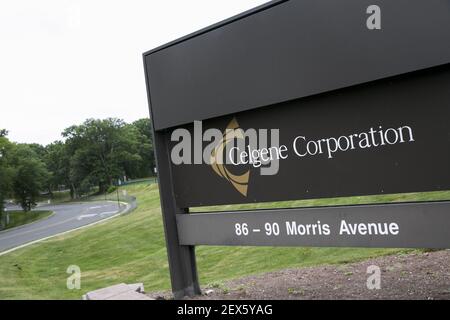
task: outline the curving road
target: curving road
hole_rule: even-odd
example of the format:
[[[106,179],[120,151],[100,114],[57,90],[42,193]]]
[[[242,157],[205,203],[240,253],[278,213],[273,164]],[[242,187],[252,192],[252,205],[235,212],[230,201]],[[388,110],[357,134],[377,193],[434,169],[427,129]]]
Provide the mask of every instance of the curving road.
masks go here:
[[[117,202],[103,201],[96,202],[63,204],[55,205],[48,205],[40,206],[37,210],[49,210],[55,212],[52,216],[29,224],[12,229],[0,232],[0,253],[23,245],[27,243],[46,238],[90,224],[116,215],[128,207],[122,203],[120,211]]]

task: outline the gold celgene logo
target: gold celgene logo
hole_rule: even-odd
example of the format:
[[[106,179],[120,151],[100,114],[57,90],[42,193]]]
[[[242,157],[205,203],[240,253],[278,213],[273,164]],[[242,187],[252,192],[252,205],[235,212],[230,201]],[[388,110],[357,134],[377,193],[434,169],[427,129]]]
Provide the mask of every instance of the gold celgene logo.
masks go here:
[[[224,151],[227,144],[235,139],[244,139],[243,131],[239,127],[237,120],[234,117],[228,125],[222,138],[218,145],[214,148],[211,154],[211,165],[216,174],[230,182],[238,192],[240,192],[243,196],[247,197],[248,184],[249,180],[250,170],[249,170],[241,175],[237,175],[233,174],[225,167],[223,163],[224,155]]]

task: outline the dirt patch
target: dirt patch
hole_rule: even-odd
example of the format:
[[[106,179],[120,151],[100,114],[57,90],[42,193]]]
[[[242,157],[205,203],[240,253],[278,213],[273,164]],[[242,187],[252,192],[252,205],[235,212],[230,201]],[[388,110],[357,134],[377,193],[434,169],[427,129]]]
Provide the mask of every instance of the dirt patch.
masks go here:
[[[450,250],[432,252],[403,254],[380,257],[356,263],[295,269],[289,269],[241,278],[203,288],[204,295],[189,299],[322,299],[450,299]],[[368,274],[366,269],[370,266],[378,266],[381,275],[380,288],[369,290],[367,286]],[[171,294],[166,293],[149,293],[151,297],[169,298]],[[372,285],[376,285],[377,281],[371,281]]]

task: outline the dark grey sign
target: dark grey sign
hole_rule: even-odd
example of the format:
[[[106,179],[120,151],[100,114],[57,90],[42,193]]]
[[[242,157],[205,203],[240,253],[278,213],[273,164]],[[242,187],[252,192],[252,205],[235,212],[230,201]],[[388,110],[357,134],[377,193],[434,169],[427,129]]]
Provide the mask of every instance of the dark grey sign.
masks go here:
[[[328,93],[308,99],[300,99],[278,105],[231,115],[202,122],[203,130],[218,128],[224,131],[230,121],[235,119],[242,129],[279,129],[280,144],[285,146],[284,159],[280,158],[276,174],[266,176],[262,171],[263,165],[256,167],[252,164],[232,165],[227,166],[229,172],[236,175],[250,172],[243,185],[247,188],[244,195],[229,180],[221,176],[208,164],[172,164],[172,174],[177,205],[181,207],[305,199],[362,195],[445,190],[450,190],[450,107],[450,64],[439,68]],[[194,149],[192,152],[191,163],[194,161]],[[211,142],[203,142],[204,148]],[[170,150],[179,142],[173,142]],[[192,132],[192,125],[186,127]],[[261,150],[255,146],[252,150]]]
[[[158,130],[183,124],[275,104],[281,102],[417,70],[450,62],[450,12],[449,1],[435,0],[368,0],[292,0],[288,1],[274,1],[248,14],[244,14],[149,52],[145,56],[151,91],[154,127]],[[369,30],[366,25],[368,7],[374,4],[381,6],[381,30]]]
[[[352,206],[305,208],[224,212],[216,213],[181,214],[177,216],[180,243],[184,245],[294,246],[339,247],[371,247],[414,248],[418,247],[445,248],[449,247],[449,234],[450,202],[437,202],[435,203],[424,203]]]
[[[443,190],[450,190],[450,3],[442,0],[377,0],[323,0],[281,1],[277,0],[145,53],[144,62],[149,105],[152,122],[161,202],[172,288],[176,298],[200,293],[195,258],[195,245],[275,245],[394,247],[449,247],[450,206],[448,202],[375,205],[239,212],[189,214],[189,207],[209,205]],[[262,174],[256,158],[267,156],[267,150],[235,150],[234,160],[240,159],[240,164],[219,166],[207,164],[173,163],[171,153],[176,145],[171,136],[177,128],[193,133],[193,121],[202,120],[203,130],[234,128],[264,130],[279,130],[278,167],[275,174]],[[381,25],[376,29],[368,28],[368,8],[375,4],[381,9]],[[200,138],[199,146],[202,150],[207,144]],[[215,148],[213,158],[220,154]]]

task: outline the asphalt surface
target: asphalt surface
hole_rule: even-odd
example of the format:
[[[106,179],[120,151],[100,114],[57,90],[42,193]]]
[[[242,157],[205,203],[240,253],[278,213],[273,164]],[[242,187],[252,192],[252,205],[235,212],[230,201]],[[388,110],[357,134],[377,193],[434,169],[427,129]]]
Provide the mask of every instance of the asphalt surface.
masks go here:
[[[87,225],[113,216],[124,210],[126,206],[122,203],[120,211],[117,202],[101,201],[96,202],[63,204],[55,205],[46,205],[40,206],[35,210],[49,210],[55,213],[51,216],[32,223],[8,230],[0,231],[0,253],[7,250],[38,240]],[[8,206],[8,210],[15,210],[18,208]]]

